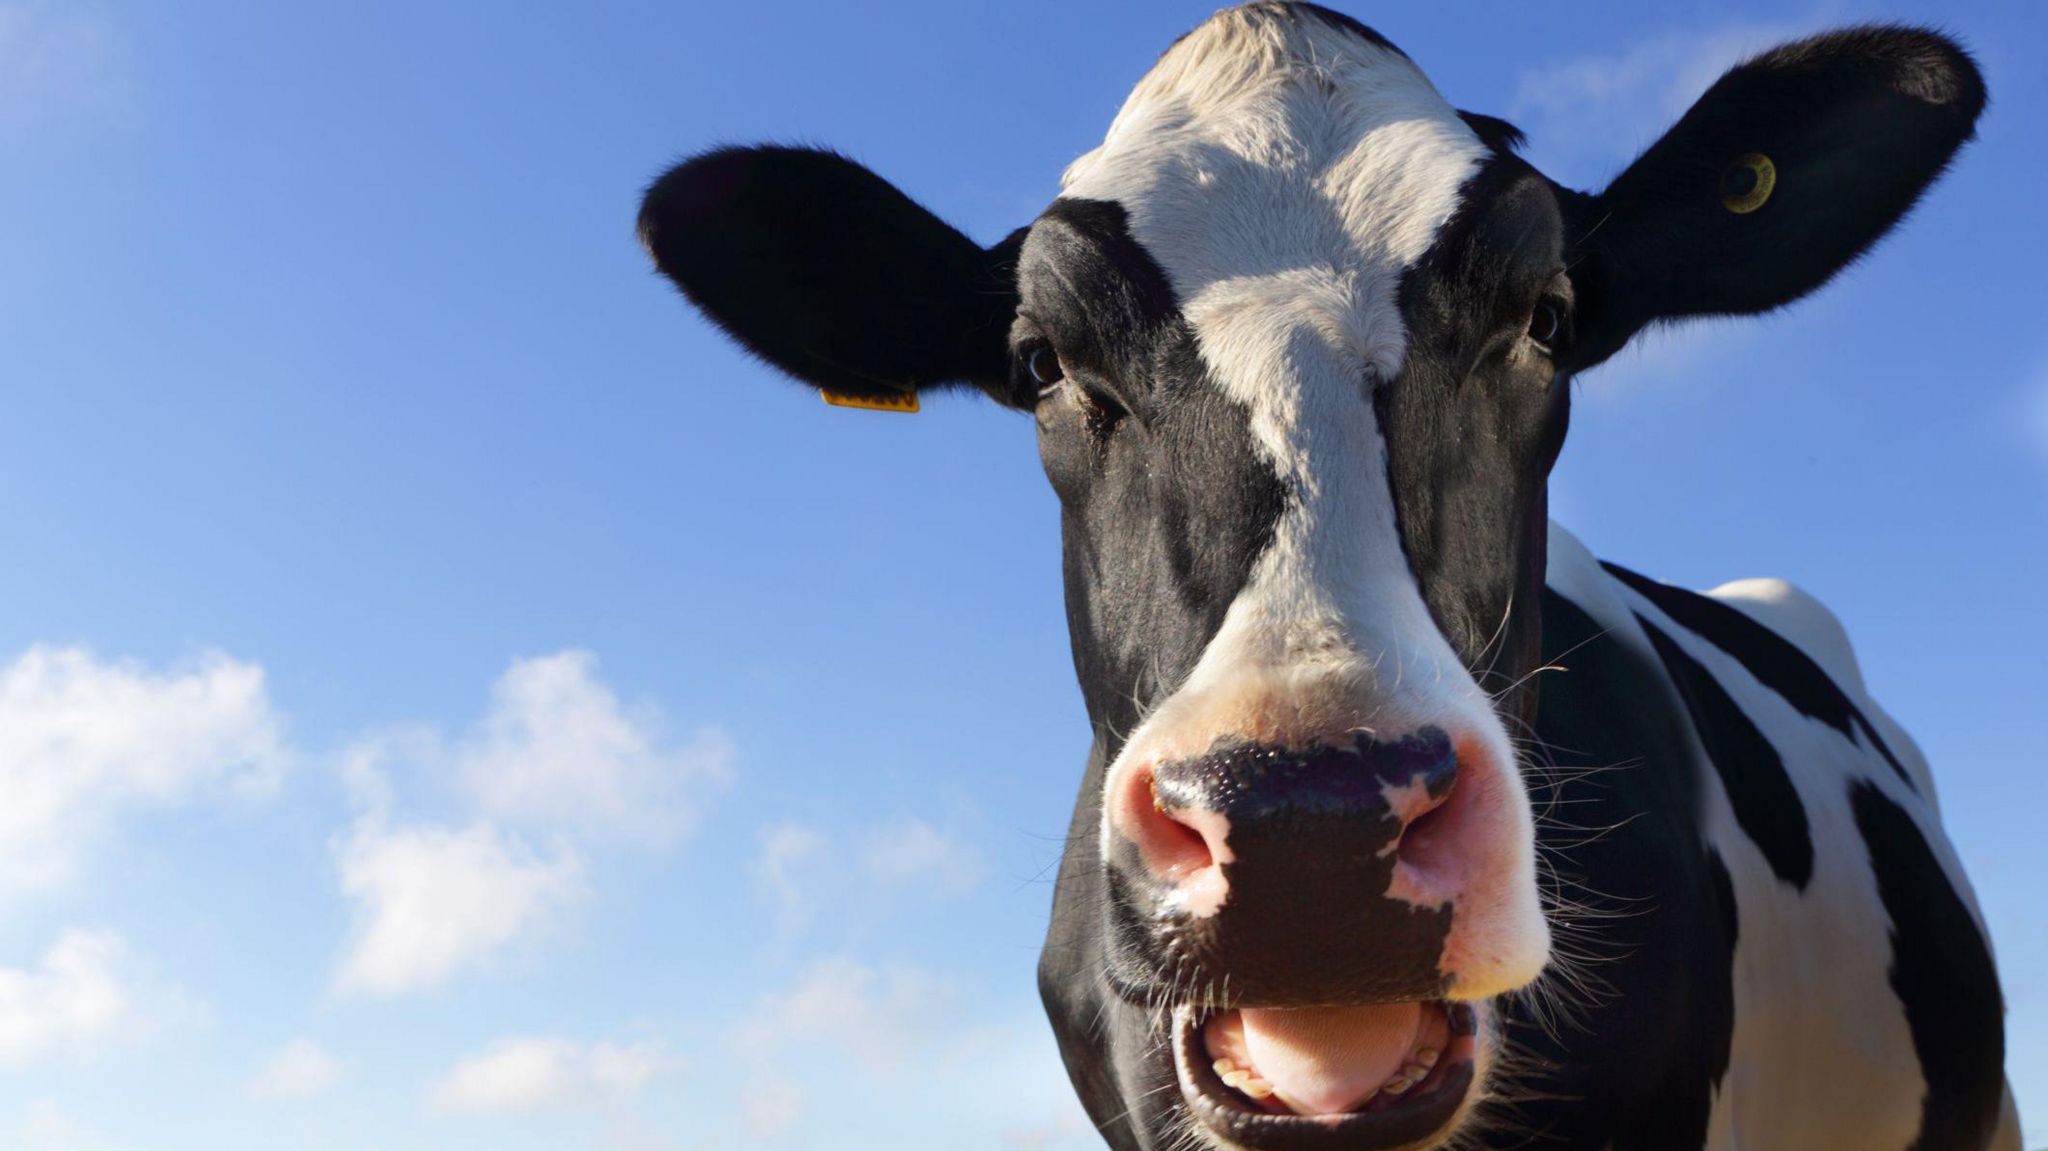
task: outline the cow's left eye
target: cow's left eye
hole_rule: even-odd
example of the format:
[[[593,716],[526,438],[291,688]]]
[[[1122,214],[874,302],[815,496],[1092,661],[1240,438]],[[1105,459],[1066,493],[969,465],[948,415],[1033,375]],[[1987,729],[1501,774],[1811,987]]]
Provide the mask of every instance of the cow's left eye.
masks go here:
[[[1538,304],[1531,317],[1527,331],[1529,338],[1546,348],[1553,347],[1564,329],[1561,308],[1554,302],[1546,300]]]
[[[1057,354],[1048,343],[1039,343],[1026,353],[1026,368],[1034,383],[1041,389],[1048,388],[1064,379],[1065,372]]]

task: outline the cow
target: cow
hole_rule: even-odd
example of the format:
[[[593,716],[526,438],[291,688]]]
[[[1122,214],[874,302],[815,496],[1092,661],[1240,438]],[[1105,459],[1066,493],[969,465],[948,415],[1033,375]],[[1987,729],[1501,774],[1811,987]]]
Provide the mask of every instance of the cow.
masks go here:
[[[1868,25],[1789,43],[1737,65],[1600,193],[1562,188],[1522,159],[1514,126],[1449,105],[1411,59],[1366,25],[1313,4],[1258,2],[1218,13],[1166,50],[1037,219],[984,249],[868,170],[832,152],[788,147],[717,148],[676,165],[646,191],[638,234],[661,272],[742,347],[838,403],[909,409],[923,389],[964,386],[1029,416],[1061,514],[1064,584],[1073,661],[1094,737],[1056,886],[1039,985],[1073,1088],[1113,1148],[1326,1151],[1435,1147],[2016,1149],[2019,1126],[2003,1070],[2003,1002],[1981,912],[1941,827],[1928,764],[1868,693],[1843,630],[1826,608],[1785,582],[1752,579],[1696,594],[1599,561],[1547,515],[1546,482],[1565,436],[1572,380],[1657,323],[1779,309],[1823,285],[1893,227],[1971,137],[1987,93],[1968,54],[1934,31]]]

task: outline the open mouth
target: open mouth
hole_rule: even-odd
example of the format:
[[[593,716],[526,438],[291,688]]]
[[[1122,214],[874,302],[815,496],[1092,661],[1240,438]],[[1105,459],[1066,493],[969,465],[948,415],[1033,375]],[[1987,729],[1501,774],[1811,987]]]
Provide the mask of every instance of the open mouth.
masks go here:
[[[1458,1114],[1474,1082],[1476,1045],[1476,1017],[1470,1004],[1427,1001],[1352,1007],[1229,1010],[1211,1013],[1184,1006],[1174,1013],[1176,1076],[1189,1109],[1205,1126],[1234,1144],[1266,1151],[1370,1151],[1414,1145],[1444,1132]]]

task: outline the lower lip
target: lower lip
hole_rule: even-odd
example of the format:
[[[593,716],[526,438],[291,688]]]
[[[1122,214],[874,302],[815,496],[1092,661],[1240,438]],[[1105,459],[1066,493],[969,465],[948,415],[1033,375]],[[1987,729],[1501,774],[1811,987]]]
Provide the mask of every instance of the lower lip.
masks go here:
[[[1443,1004],[1450,1021],[1451,1040],[1438,1064],[1428,1076],[1398,1098],[1379,1097],[1358,1112],[1324,1115],[1298,1115],[1266,1108],[1224,1084],[1211,1067],[1200,1033],[1207,1016],[1190,1007],[1177,1009],[1173,1018],[1173,1051],[1177,1078],[1185,1104],[1201,1124],[1233,1144],[1262,1151],[1366,1151],[1407,1147],[1446,1133],[1469,1095],[1474,1078],[1477,1040],[1473,1008],[1467,1004]]]

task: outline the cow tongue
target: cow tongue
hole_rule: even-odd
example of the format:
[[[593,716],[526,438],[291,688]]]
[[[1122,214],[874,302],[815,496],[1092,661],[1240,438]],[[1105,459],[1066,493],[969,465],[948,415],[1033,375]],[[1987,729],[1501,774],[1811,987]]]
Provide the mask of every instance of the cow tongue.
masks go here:
[[[1368,1006],[1288,1009],[1244,1009],[1219,1018],[1212,1046],[1236,1047],[1239,1036],[1228,1034],[1241,1028],[1242,1057],[1254,1073],[1272,1086],[1275,1096],[1297,1114],[1338,1114],[1362,1105],[1401,1068],[1417,1039],[1422,1019],[1422,1004],[1414,1002]]]

